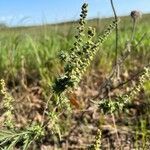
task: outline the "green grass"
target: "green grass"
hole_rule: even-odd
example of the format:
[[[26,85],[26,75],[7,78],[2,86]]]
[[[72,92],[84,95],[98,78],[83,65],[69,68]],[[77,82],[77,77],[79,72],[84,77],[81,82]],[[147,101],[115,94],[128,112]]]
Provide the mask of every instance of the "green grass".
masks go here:
[[[56,65],[56,59],[57,53],[61,50],[68,50],[72,44],[74,40],[73,36],[75,32],[76,23],[71,22],[67,23],[64,23],[52,25],[48,25],[28,27],[24,27],[6,28],[0,29],[1,33],[0,38],[0,78],[4,78],[7,80],[11,78],[16,78],[18,73],[21,69],[23,67],[21,63],[23,58],[25,62],[25,69],[27,74],[29,75],[36,72],[36,74],[41,78],[44,71],[49,75],[53,75],[59,71],[59,65]],[[146,31],[147,35],[139,46],[131,54],[136,58],[142,55],[141,61],[145,64],[148,60],[150,55],[149,52],[150,43],[149,42],[149,37],[148,33],[150,32],[149,25],[150,21],[150,15],[143,15],[143,19],[139,20],[136,29],[135,39],[135,44],[141,37]],[[115,44],[115,33],[113,33],[109,39],[104,43],[102,47],[100,47],[101,50],[95,62],[99,65],[107,65],[111,66],[111,61],[114,56]],[[119,49],[120,53],[123,48],[124,48],[124,44],[126,40],[130,38],[132,25],[131,19],[128,17],[121,17],[121,21],[119,29]],[[107,19],[97,19],[89,20],[88,23],[92,26],[96,27],[99,35],[104,28],[110,22],[111,18]],[[108,64],[108,60],[110,60]]]

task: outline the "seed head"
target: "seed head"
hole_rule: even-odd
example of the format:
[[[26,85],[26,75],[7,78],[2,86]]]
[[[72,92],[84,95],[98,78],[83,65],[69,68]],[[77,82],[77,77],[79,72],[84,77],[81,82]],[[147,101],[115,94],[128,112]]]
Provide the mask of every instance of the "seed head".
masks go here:
[[[142,17],[142,13],[139,11],[133,10],[135,11],[131,11],[130,15],[133,20],[135,21],[140,18]]]

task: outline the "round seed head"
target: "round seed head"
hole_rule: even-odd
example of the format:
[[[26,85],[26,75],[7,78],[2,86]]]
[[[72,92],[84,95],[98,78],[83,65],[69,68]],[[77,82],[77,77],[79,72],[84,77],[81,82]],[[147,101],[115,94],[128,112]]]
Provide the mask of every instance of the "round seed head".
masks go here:
[[[133,20],[136,20],[142,17],[142,13],[138,11],[134,10],[135,11],[131,11],[130,15]]]

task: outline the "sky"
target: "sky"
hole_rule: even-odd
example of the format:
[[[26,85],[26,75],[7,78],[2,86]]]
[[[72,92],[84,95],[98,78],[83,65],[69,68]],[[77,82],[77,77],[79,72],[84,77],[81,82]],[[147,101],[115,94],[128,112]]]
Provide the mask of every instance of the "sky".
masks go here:
[[[79,17],[81,5],[86,1],[89,5],[88,18],[93,18],[97,17],[101,18],[113,16],[113,14],[110,3],[110,0],[0,0],[0,23],[5,23],[10,26],[35,25],[52,23],[56,23],[66,21],[77,20]],[[114,0],[114,3],[118,16],[127,15],[129,15],[132,10],[138,10],[142,12],[143,13],[150,13],[150,0]]]

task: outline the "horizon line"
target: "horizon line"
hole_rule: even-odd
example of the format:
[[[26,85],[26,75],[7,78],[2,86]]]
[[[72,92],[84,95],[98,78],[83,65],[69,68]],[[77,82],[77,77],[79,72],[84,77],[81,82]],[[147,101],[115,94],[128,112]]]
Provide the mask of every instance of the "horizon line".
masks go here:
[[[76,22],[80,19],[79,18],[74,20],[72,19],[67,19],[63,21],[59,21],[46,23],[36,23],[34,24],[32,23],[30,24],[31,23],[27,24],[22,25],[24,24],[16,25],[11,25],[5,22],[1,22],[0,20],[0,25],[3,25],[7,28],[11,28],[26,27],[36,27],[44,25],[59,25],[67,23],[71,23]],[[105,19],[114,18],[114,16],[101,16],[103,17],[98,16],[96,17],[87,17],[87,19],[85,20],[91,21],[89,20],[98,19]],[[129,17],[130,15],[125,14],[123,15],[119,15],[116,17]],[[150,12],[145,12],[143,13],[141,14],[143,15],[150,15]]]

